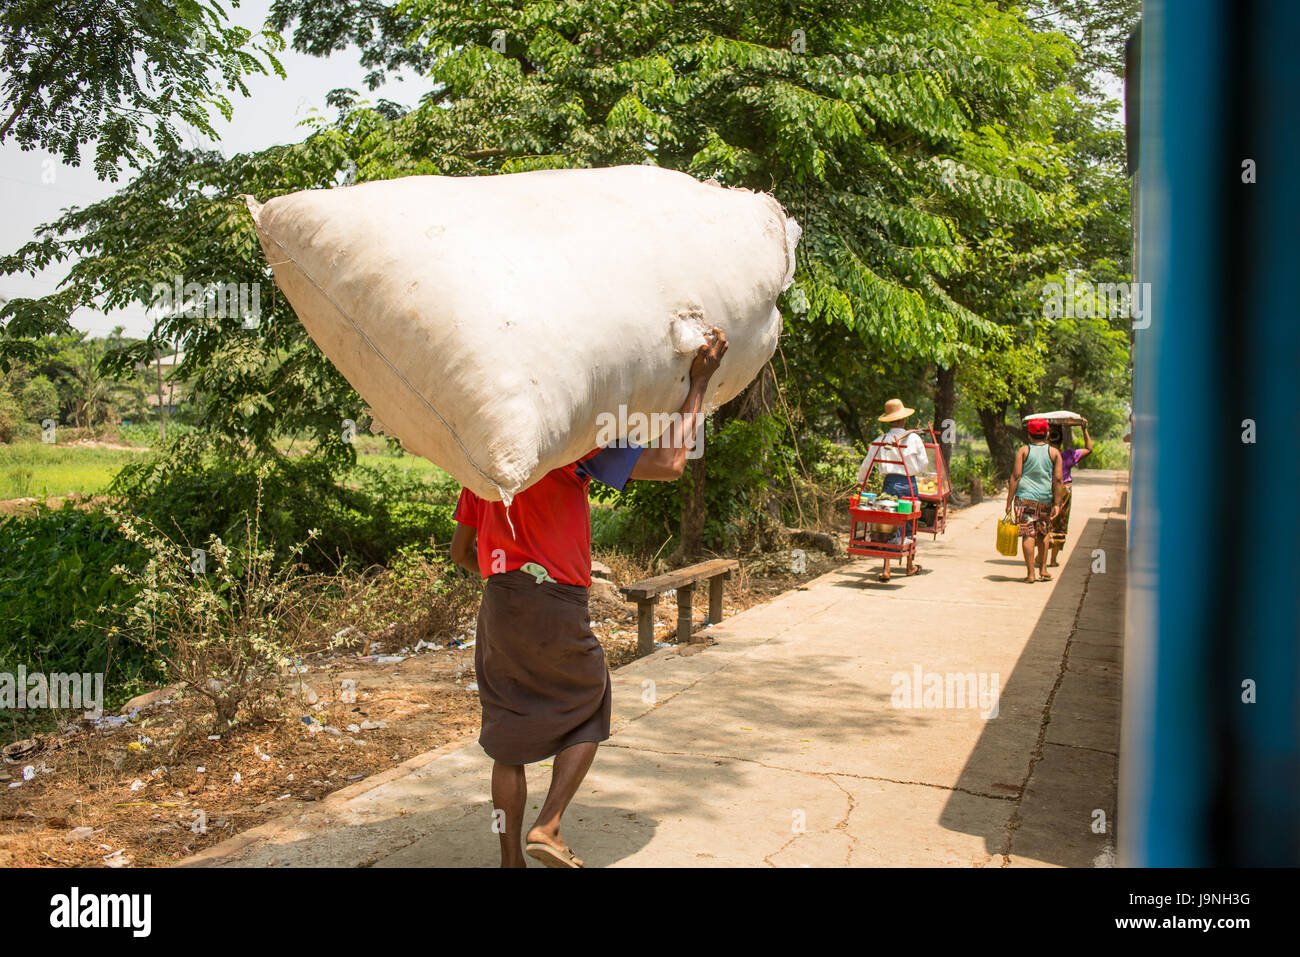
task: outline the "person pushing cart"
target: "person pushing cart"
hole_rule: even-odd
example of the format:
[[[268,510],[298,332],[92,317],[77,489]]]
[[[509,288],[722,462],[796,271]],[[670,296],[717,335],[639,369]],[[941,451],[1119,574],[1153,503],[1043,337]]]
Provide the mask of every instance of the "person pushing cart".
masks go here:
[[[884,558],[880,581],[889,582],[891,560],[905,562],[905,576],[912,576],[923,569],[915,560],[916,536],[918,529],[937,533],[943,529],[948,487],[946,473],[935,442],[928,446],[918,431],[904,428],[905,420],[915,412],[896,398],[888,400],[879,421],[893,425],[872,443],[857,475],[860,493],[874,467],[882,472],[882,493],[878,502],[863,502],[855,495],[851,507],[850,554]],[[922,491],[917,478],[928,475],[930,446],[936,449],[935,485]]]

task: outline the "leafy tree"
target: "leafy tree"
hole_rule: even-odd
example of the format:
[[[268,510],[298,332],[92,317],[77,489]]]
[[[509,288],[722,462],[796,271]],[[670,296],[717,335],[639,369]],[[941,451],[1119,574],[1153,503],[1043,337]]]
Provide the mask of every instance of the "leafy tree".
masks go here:
[[[448,106],[427,105],[398,123],[397,139],[415,133],[408,155],[429,158],[411,171],[466,173],[647,162],[714,178],[727,185],[772,190],[805,228],[796,283],[787,301],[805,305],[802,321],[850,331],[870,355],[888,354],[890,362],[950,362],[1000,340],[999,327],[949,294],[948,280],[960,273],[967,254],[960,216],[977,209],[982,220],[1006,224],[1044,214],[1043,202],[1004,158],[1022,145],[1015,137],[1001,156],[976,147],[989,124],[1024,111],[1038,95],[1040,72],[1052,72],[1063,50],[989,3],[936,3],[921,11],[896,3],[643,3],[497,4],[412,0],[408,7],[425,21],[419,38],[437,54],[430,72]],[[701,527],[699,516],[686,516],[682,528]],[[686,554],[699,545],[683,534]],[[1040,122],[1027,136],[1047,132]]]
[[[1125,42],[1137,24],[1141,7],[1141,0],[1032,0],[1027,5],[1028,21],[1042,28],[1064,33],[1074,41],[1078,52],[1070,74],[1072,84],[1083,97],[1095,100],[1105,97],[1101,85],[1106,77],[1123,78],[1125,66]]]
[[[122,163],[138,169],[158,155],[180,147],[175,124],[183,121],[214,138],[208,110],[214,106],[229,120],[233,107],[221,89],[248,95],[243,76],[256,72],[286,75],[274,54],[284,47],[278,33],[264,32],[255,37],[244,28],[225,25],[228,18],[220,4],[206,0],[9,0],[0,11],[0,144],[12,139],[24,149],[41,148],[60,155],[67,165],[80,166],[82,146],[94,141],[96,174],[115,181]]]
[[[1053,173],[1056,185],[1046,193],[1054,204],[1045,228],[1026,228],[989,236],[977,275],[991,278],[980,296],[994,294],[995,314],[1012,336],[1012,347],[971,356],[958,373],[958,389],[964,401],[976,403],[978,418],[999,477],[1009,476],[1015,441],[1023,436],[1019,418],[1033,406],[1077,406],[1076,389],[1061,388],[1070,382],[1087,383],[1083,393],[1096,397],[1090,407],[1102,425],[1129,393],[1128,379],[1121,374],[1129,348],[1103,324],[1082,330],[1043,321],[1043,293],[1046,282],[1060,280],[1067,269],[1094,281],[1129,281],[1130,191],[1124,164],[1124,141],[1116,103],[1105,96],[1104,83],[1123,74],[1123,41],[1136,22],[1137,4],[1131,0],[1105,0],[1083,3],[1072,0],[1044,0],[1027,4],[1027,23],[1051,37],[1068,36],[1071,57],[1063,63],[1068,87],[1047,92],[1045,115],[1061,166]],[[1078,336],[1101,336],[1103,340],[1086,345]]]
[[[0,338],[0,362],[34,358],[38,337],[71,333],[66,317],[84,305],[108,311],[135,303],[152,303],[156,283],[246,284],[257,291],[260,311],[256,328],[246,328],[245,317],[200,307],[162,315],[146,340],[116,342],[103,355],[103,372],[120,380],[133,380],[137,363],[152,363],[156,350],[184,349],[185,357],[175,374],[189,383],[199,422],[204,428],[232,438],[248,438],[263,454],[272,454],[275,434],[305,431],[320,441],[324,454],[351,462],[351,450],[341,442],[342,419],[363,419],[362,402],[311,341],[278,292],[239,193],[264,195],[333,183],[345,157],[333,133],[325,132],[302,144],[226,159],[212,151],[171,153],[142,173],[129,188],[99,203],[67,212],[40,237],[0,262],[0,271],[36,270],[73,256],[79,257],[59,291],[40,300],[14,299],[0,313],[8,334]]]
[[[25,384],[20,395],[20,400],[24,415],[31,421],[38,422],[46,418],[57,418],[59,410],[59,396],[54,384],[43,375],[36,375]]]
[[[433,62],[432,51],[411,42],[411,37],[421,28],[421,21],[401,4],[380,2],[376,0],[274,0],[267,23],[273,28],[283,34],[296,23],[292,38],[292,48],[299,52],[324,58],[355,45],[360,49],[359,65],[371,69],[365,78],[370,91],[378,89],[391,74],[408,67],[423,74]]]
[[[20,434],[26,420],[24,412],[20,403],[13,395],[11,390],[7,384],[0,382],[0,443],[10,443]]]
[[[411,174],[486,175],[541,168],[650,163],[743,187],[773,191],[805,228],[795,285],[784,299],[788,336],[777,366],[796,404],[797,428],[835,431],[854,441],[874,430],[874,409],[891,394],[923,395],[928,381],[935,384],[936,418],[960,397],[980,396],[993,412],[1023,399],[1043,365],[1034,284],[1114,239],[1109,223],[1076,255],[1069,233],[1094,227],[1070,174],[1087,163],[1082,151],[1056,139],[1063,113],[1077,115],[1081,137],[1091,128],[1070,85],[1071,47],[1062,35],[1028,25],[1019,6],[974,0],[934,0],[920,8],[904,2],[698,2],[578,0],[567,4],[410,0],[397,7],[344,0],[329,3],[321,21],[307,20],[303,3],[282,0],[272,13],[279,27],[298,22],[294,45],[318,53],[355,40],[375,67],[427,65],[431,92],[410,112],[361,103],[351,91],[336,91],[337,121],[320,121],[304,142],[228,159],[199,151],[164,153],[122,194],[65,215],[0,264],[0,272],[29,271],[77,256],[64,287],[41,300],[15,300],[1,310],[0,364],[23,353],[33,337],[66,329],[66,317],[83,304],[105,309],[149,300],[153,283],[170,280],[259,283],[262,323],[251,332],[235,317],[164,315],[148,340],[114,350],[107,364],[122,372],[164,342],[186,350],[182,374],[194,385],[200,424],[268,455],[277,432],[311,434],[326,458],[351,459],[338,434],[342,418],[363,419],[361,400],[316,349],[274,287],[239,193],[259,196]],[[682,517],[684,554],[700,547],[705,523],[698,514]]]

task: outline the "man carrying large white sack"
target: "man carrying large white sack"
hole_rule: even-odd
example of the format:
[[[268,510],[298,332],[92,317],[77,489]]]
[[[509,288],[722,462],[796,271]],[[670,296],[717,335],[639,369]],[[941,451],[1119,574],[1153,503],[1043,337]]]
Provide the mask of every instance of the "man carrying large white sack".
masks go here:
[[[481,746],[494,760],[491,789],[503,867],[525,867],[524,852],[551,867],[583,867],[559,833],[561,818],[593,762],[599,743],[610,736],[611,684],[602,647],[590,629],[587,590],[591,583],[589,483],[593,478],[620,491],[629,479],[671,481],[681,477],[692,437],[696,435],[708,385],[728,347],[725,335],[715,326],[692,361],[688,394],[680,413],[654,447],[642,449],[628,442],[591,451],[577,462],[555,469],[514,497],[510,505],[486,500],[463,487],[455,516],[458,524],[450,547],[456,564],[486,579],[476,634],[475,668],[482,709]],[[554,756],[550,788],[535,822],[524,838],[522,827],[527,791],[524,766]]]
[[[488,176],[411,176],[332,189],[310,189],[246,202],[268,265],[306,332],[371,409],[374,426],[455,477],[462,487],[453,557],[488,578],[479,618],[476,660],[483,714],[481,743],[496,762],[492,781],[505,865],[523,865],[526,852],[552,866],[582,866],[559,836],[560,819],[609,729],[609,678],[602,651],[587,622],[586,590],[590,582],[590,514],[585,492],[591,477],[619,488],[630,478],[676,480],[702,414],[738,396],[774,355],[783,325],[777,300],[793,281],[801,228],[772,194],[700,181],[684,172],[637,164],[604,168],[536,170]],[[526,793],[523,765],[558,754],[546,806],[528,834],[521,832]],[[640,452],[626,423],[652,421],[648,435],[661,433],[664,414],[670,423],[657,447]]]

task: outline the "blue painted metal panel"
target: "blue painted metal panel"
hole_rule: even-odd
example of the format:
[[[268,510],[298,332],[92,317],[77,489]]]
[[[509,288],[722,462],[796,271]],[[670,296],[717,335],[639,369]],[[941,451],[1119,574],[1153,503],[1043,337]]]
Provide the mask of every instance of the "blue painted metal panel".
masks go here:
[[[1300,859],[1300,500],[1294,492],[1300,468],[1300,318],[1293,291],[1300,265],[1297,120],[1300,116],[1300,60],[1289,49],[1300,35],[1300,4],[1262,1],[1182,0],[1147,3],[1141,35],[1141,128],[1138,133],[1138,279],[1151,284],[1151,325],[1135,331],[1135,415],[1119,835],[1120,863],[1148,866],[1298,863]],[[1214,499],[1240,500],[1259,517],[1234,526],[1205,511]],[[1241,162],[1250,157],[1258,164],[1258,183],[1243,184]],[[1255,421],[1257,442],[1242,442],[1246,419]],[[1243,684],[1254,681],[1257,702],[1243,702]]]

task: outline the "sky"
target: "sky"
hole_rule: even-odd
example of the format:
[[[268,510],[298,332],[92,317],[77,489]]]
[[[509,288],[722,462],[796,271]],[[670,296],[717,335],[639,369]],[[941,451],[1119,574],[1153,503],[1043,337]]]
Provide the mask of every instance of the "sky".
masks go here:
[[[232,93],[233,116],[229,123],[214,109],[211,123],[218,136],[214,142],[181,123],[185,145],[220,149],[227,155],[263,149],[273,145],[301,141],[308,133],[298,126],[314,109],[332,117],[335,111],[326,107],[325,95],[334,88],[350,87],[372,101],[382,96],[406,106],[414,106],[423,88],[417,76],[408,70],[400,83],[391,80],[373,94],[366,89],[355,47],[321,59],[285,49],[278,55],[287,77],[254,75],[244,78],[251,94],[247,99]],[[130,182],[126,171],[116,183],[98,181],[93,170],[94,143],[83,146],[81,167],[64,166],[58,157],[40,150],[22,151],[11,139],[0,147],[0,253],[9,254],[33,239],[37,226],[56,220],[67,207],[86,205],[107,198]],[[109,314],[83,309],[73,314],[72,326],[98,336],[106,335],[115,325],[123,325],[127,335],[142,337],[152,328],[143,305]],[[0,276],[0,298],[37,297],[53,293],[71,265],[65,261],[33,277],[22,275]],[[238,8],[228,8],[231,23],[259,32],[270,8],[271,0],[243,0]],[[291,41],[291,32],[285,35],[286,45]]]

